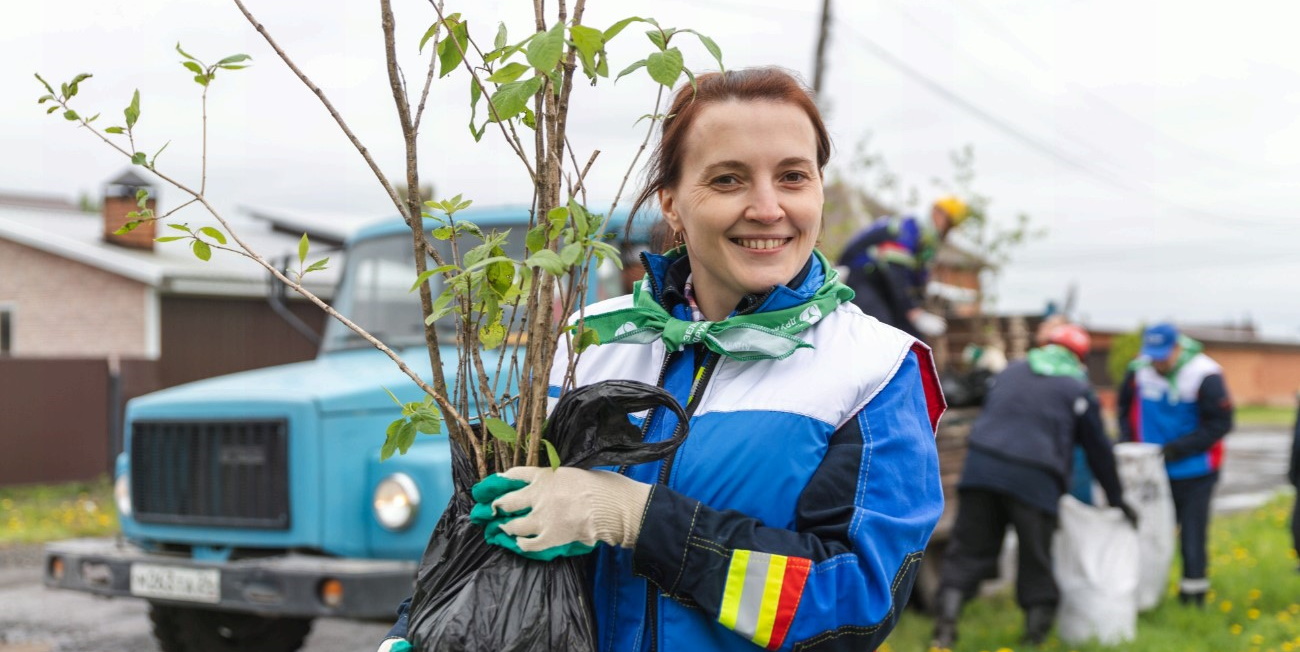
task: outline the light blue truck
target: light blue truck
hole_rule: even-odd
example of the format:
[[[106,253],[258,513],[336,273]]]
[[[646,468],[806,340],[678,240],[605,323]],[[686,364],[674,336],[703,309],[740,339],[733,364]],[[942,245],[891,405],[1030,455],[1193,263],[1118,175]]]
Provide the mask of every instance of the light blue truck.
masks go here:
[[[404,401],[420,400],[420,391],[386,356],[331,318],[315,360],[228,375],[170,388],[131,400],[125,414],[125,450],[116,460],[115,495],[123,532],[115,539],[82,539],[49,543],[45,550],[45,584],[50,587],[148,600],[155,636],[164,652],[235,650],[288,651],[298,649],[316,616],[391,620],[395,606],[410,593],[417,562],[453,489],[446,436],[422,436],[406,455],[379,461],[386,428],[399,414],[385,387]],[[411,239],[406,224],[395,220],[361,229],[346,245],[345,266],[334,306],[387,344],[426,380],[431,374],[417,295],[408,291],[414,278]],[[528,218],[525,209],[470,209],[458,214],[486,229],[511,229],[512,257],[519,259]],[[589,300],[621,293],[620,273],[611,264],[593,274]],[[440,356],[454,374],[455,347],[444,347]],[[453,341],[452,323],[447,321],[440,342]]]

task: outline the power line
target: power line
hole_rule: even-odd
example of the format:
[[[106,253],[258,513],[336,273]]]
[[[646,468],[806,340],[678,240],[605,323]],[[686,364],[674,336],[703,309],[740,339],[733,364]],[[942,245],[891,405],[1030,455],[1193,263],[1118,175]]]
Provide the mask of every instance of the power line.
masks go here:
[[[1266,221],[1214,213],[1181,204],[1160,196],[1147,189],[1134,186],[1101,170],[1096,169],[1027,134],[982,108],[949,90],[941,84],[907,64],[871,39],[850,25],[846,25],[856,38],[855,42],[867,52],[915,82],[1021,144],[1050,159],[1080,172],[1093,179],[1126,192],[1173,206],[1186,213],[1221,224],[1225,222],[1245,226],[1260,226],[1281,227],[1277,221]]]

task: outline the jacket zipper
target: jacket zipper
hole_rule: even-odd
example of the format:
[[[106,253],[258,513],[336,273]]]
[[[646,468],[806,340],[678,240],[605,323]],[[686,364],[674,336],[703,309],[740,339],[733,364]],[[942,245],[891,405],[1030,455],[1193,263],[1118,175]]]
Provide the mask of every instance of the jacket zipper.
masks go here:
[[[684,427],[696,411],[703,393],[721,357],[705,349],[705,356],[698,382],[693,383],[685,410],[686,420],[679,423],[677,429]],[[658,623],[657,618],[657,593],[653,585],[647,581],[646,608],[646,621],[649,631],[649,652],[657,652]],[[659,484],[667,485],[679,445],[662,463],[658,480]],[[666,363],[663,372],[668,367]],[[672,435],[676,436],[676,429]],[[686,436],[689,437],[689,429]]]

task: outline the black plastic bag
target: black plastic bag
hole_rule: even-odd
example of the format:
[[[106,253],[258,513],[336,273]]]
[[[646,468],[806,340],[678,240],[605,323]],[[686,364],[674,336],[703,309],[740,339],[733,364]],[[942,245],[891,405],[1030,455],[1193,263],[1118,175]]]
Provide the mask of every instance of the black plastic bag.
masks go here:
[[[469,456],[452,444],[454,494],[431,536],[416,576],[416,589],[410,606],[408,639],[416,650],[432,652],[463,652],[595,651],[595,627],[586,574],[586,558],[562,557],[550,562],[531,560],[485,542],[483,529],[468,520],[474,501],[469,492],[478,479]],[[672,395],[660,388],[635,381],[609,380],[578,388],[563,394],[551,415],[543,436],[555,446],[565,465],[579,468],[644,463],[667,457],[686,437],[686,415]],[[681,424],[673,438],[662,442],[643,443],[641,431],[628,420],[628,414],[655,407],[665,407],[676,413]]]

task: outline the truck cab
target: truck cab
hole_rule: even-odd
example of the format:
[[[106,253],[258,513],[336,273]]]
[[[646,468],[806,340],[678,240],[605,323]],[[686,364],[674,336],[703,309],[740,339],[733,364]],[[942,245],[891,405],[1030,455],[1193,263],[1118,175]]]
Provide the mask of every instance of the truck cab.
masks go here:
[[[449,447],[446,435],[421,435],[407,454],[380,461],[387,425],[401,414],[386,389],[404,402],[422,399],[420,389],[385,355],[336,320],[328,320],[318,357],[309,361],[243,372],[165,389],[130,401],[125,412],[124,450],[115,461],[115,494],[122,530],[117,539],[83,539],[50,543],[45,550],[46,586],[149,601],[155,636],[164,652],[223,650],[297,650],[317,616],[391,620],[394,608],[411,592],[417,562],[452,491]],[[394,219],[360,229],[345,245],[345,266],[333,306],[396,351],[424,379],[432,377],[418,295],[409,291],[415,276],[410,232],[404,222]],[[465,210],[457,215],[487,230],[511,230],[509,256],[521,260],[529,213],[523,208]],[[618,271],[611,266],[594,273],[588,300],[621,293]],[[454,345],[440,351],[448,376],[456,369]],[[441,342],[455,341],[452,321],[438,321]]]

